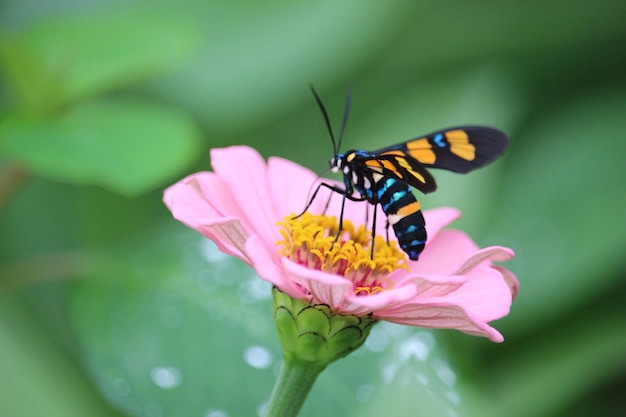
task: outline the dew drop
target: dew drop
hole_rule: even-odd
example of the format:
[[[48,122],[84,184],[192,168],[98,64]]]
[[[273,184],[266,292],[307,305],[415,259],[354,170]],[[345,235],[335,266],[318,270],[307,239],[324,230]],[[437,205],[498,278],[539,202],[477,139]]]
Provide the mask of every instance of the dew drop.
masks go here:
[[[211,409],[212,410],[208,410],[204,416],[205,417],[229,417],[229,414],[223,410]]]
[[[445,392],[445,396],[451,403],[455,405],[459,405],[461,401],[461,397],[459,393],[458,392],[453,390],[450,390]]]
[[[270,351],[264,347],[256,345],[254,345],[247,348],[244,352],[244,359],[247,364],[255,368],[260,369],[265,369],[269,367],[272,363],[272,356]]]
[[[153,382],[158,386],[163,389],[172,389],[178,387],[182,382],[182,373],[177,368],[171,367],[157,367],[152,369],[150,374]]]
[[[418,337],[412,337],[405,340],[400,347],[399,351],[402,361],[404,362],[408,361],[411,357],[415,357],[421,361],[426,361],[430,352],[430,350],[426,343]]]
[[[395,377],[397,373],[400,368],[400,364],[390,363],[384,366],[382,370],[382,377],[384,382],[387,383],[391,383]]]
[[[261,417],[265,415],[265,411],[267,407],[268,403],[267,401],[263,401],[257,408],[257,416]]]
[[[200,252],[204,259],[211,263],[217,263],[224,260],[229,256],[225,254],[218,249],[215,243],[208,239],[203,238],[200,242]]]
[[[453,409],[448,409],[447,412],[448,417],[458,417],[458,412]]]
[[[111,382],[111,386],[115,395],[122,397],[128,396],[130,392],[130,385],[128,381],[126,379],[122,378],[116,378]]]
[[[455,385],[456,379],[456,375],[447,362],[441,360],[433,361],[433,367],[435,372],[439,378],[446,386],[451,387]]]
[[[425,374],[420,372],[415,375],[416,380],[423,386],[425,387],[429,385],[429,381],[426,375]]]
[[[357,390],[356,396],[358,401],[363,404],[367,403],[375,392],[375,386],[371,384],[365,384],[358,387]]]

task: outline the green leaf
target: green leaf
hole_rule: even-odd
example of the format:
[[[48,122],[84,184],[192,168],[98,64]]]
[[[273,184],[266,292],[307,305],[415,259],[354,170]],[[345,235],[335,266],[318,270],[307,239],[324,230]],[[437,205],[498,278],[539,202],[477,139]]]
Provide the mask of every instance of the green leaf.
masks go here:
[[[197,157],[199,146],[199,134],[192,120],[178,111],[136,100],[123,100],[119,99],[89,103],[75,108],[55,120],[33,120],[20,116],[9,117],[0,123],[0,152],[23,163],[35,173],[55,179],[80,184],[98,184],[124,194],[132,195],[148,191],[179,173]]]
[[[357,397],[361,403],[360,410],[349,415],[358,416],[374,416],[403,417],[409,415],[435,417],[468,416],[466,393],[459,383],[459,378],[446,355],[445,349],[440,346],[431,331],[390,324],[383,322],[372,329],[371,339],[365,344],[373,346],[387,342],[389,347],[376,355],[369,355],[359,360],[365,366],[376,366],[381,375],[375,379],[361,380]]]
[[[484,403],[490,406],[491,413],[482,412],[476,416],[539,417],[555,416],[569,404],[575,403],[584,395],[591,395],[609,381],[615,380],[626,371],[626,363],[623,359],[626,348],[626,328],[618,307],[602,306],[591,314],[580,316],[556,331],[550,329],[548,338],[537,338],[527,342],[525,346],[517,346],[517,352],[511,352],[515,360],[508,360],[493,370],[494,389],[491,398],[484,398]]]
[[[208,39],[206,50],[179,70],[167,75],[167,79],[150,82],[151,91],[162,94],[169,100],[194,109],[202,120],[210,121],[209,127],[231,135],[267,121],[271,117],[284,117],[285,112],[293,109],[303,97],[311,99],[306,84],[327,85],[344,77],[352,77],[359,66],[380,55],[387,43],[396,41],[394,31],[407,16],[407,9],[404,2],[325,1],[312,3],[276,2],[261,3],[247,2],[246,7],[234,2],[216,2],[208,6],[207,17],[211,23],[207,25]]]
[[[1,295],[0,300],[0,373],[0,415],[15,417],[55,417],[59,416],[70,417],[110,417],[119,415],[111,410],[98,395],[82,371],[76,367],[75,360],[71,359],[67,351],[63,351],[42,328],[40,323],[16,295]]]
[[[622,280],[623,244],[626,228],[623,218],[626,210],[626,198],[624,193],[623,158],[626,148],[624,139],[626,135],[624,87],[585,96],[570,98],[534,124],[514,139],[509,154],[510,164],[502,179],[502,199],[493,210],[494,230],[498,230],[499,236],[492,236],[489,241],[509,246],[516,250],[516,259],[507,264],[520,278],[520,293],[513,305],[513,313],[502,322],[530,330],[589,300]]]
[[[62,103],[87,97],[105,90],[135,82],[179,64],[190,54],[200,37],[197,23],[192,15],[151,10],[138,12],[131,11],[64,17],[47,20],[12,39],[5,39],[0,50],[6,68],[21,97],[30,108],[51,110]]]
[[[69,317],[80,345],[84,361],[100,389],[109,401],[132,416],[158,415],[163,416],[203,416],[219,410],[230,415],[254,415],[256,409],[269,395],[274,376],[271,368],[280,358],[277,339],[272,321],[271,288],[254,275],[249,268],[235,258],[222,254],[205,239],[194,232],[175,226],[184,233],[162,233],[161,229],[147,236],[127,242],[119,242],[116,248],[106,253],[109,264],[76,285],[71,295]]]

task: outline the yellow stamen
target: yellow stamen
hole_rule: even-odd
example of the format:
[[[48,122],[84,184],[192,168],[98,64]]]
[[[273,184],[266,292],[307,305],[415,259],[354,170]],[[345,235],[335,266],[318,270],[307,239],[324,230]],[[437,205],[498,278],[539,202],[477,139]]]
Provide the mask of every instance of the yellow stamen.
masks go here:
[[[353,281],[355,295],[371,295],[390,288],[394,285],[387,277],[393,271],[399,268],[408,269],[406,262],[406,255],[399,249],[394,241],[388,242],[381,236],[376,236],[373,255],[371,257],[371,233],[363,226],[355,227],[350,221],[344,220],[342,233],[337,237],[339,230],[336,216],[314,215],[307,212],[297,218],[292,214],[279,223],[282,240],[277,242],[282,254],[297,263],[307,267],[343,276]]]
[[[379,286],[371,287],[364,287],[358,286],[360,287],[356,287],[355,292],[356,295],[363,293],[367,295],[375,294],[383,291],[383,288]]]

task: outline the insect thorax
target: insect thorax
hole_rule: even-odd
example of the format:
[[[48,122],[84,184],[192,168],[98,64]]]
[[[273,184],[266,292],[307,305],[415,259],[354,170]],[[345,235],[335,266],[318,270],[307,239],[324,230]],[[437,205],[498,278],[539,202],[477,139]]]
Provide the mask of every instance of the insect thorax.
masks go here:
[[[342,154],[337,154],[328,162],[332,172],[337,173],[341,172],[343,176],[343,180],[346,191],[351,194],[355,189],[359,193],[361,197],[374,205],[377,201],[377,189],[378,183],[384,176],[365,167],[362,159],[371,157],[373,155],[369,152],[361,150],[351,150]]]
[[[344,173],[344,182],[348,181],[352,183],[359,194],[369,202],[373,204],[377,203],[377,189],[379,181],[383,178],[383,176],[363,167],[361,163],[356,161],[351,164],[346,164],[347,169]]]

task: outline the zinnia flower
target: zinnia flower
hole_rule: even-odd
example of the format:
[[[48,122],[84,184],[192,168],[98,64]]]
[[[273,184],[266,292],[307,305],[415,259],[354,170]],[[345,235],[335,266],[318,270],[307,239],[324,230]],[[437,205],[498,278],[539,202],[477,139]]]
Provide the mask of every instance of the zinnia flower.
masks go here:
[[[511,272],[491,263],[510,260],[513,256],[513,250],[497,246],[481,249],[463,232],[444,228],[461,214],[452,207],[424,211],[428,234],[428,241],[419,261],[410,261],[398,248],[394,236],[389,236],[389,243],[385,240],[384,213],[378,212],[377,237],[374,246],[374,256],[370,257],[371,235],[364,223],[367,218],[372,219],[372,206],[364,202],[345,201],[344,230],[337,240],[337,217],[340,210],[341,196],[335,194],[329,203],[330,192],[322,188],[306,214],[293,219],[303,210],[318,179],[314,173],[290,161],[275,157],[265,162],[255,150],[244,146],[211,150],[211,160],[214,172],[201,172],[189,176],[165,190],[164,201],[175,218],[214,241],[222,252],[236,256],[254,268],[260,277],[294,299],[304,300],[312,305],[325,304],[335,314],[359,316],[419,327],[456,329],[469,334],[487,337],[494,342],[504,341],[502,335],[488,323],[508,314],[512,300],[517,291],[517,280]]]

